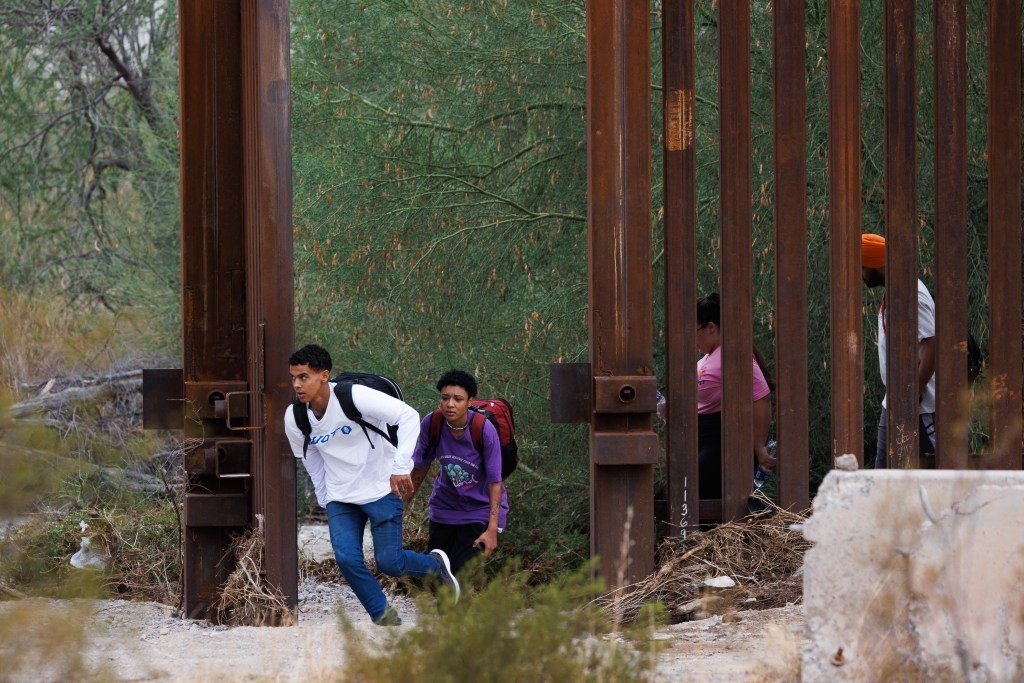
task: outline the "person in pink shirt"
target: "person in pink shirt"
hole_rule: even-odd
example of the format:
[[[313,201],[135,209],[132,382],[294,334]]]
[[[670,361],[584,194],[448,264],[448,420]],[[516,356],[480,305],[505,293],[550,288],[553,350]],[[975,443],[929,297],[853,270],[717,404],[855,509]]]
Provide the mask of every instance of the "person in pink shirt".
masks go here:
[[[697,301],[697,346],[704,355],[697,364],[698,409],[699,492],[701,498],[721,498],[722,374],[721,347],[720,298],[718,293],[712,293]],[[772,412],[770,394],[774,388],[769,371],[755,348],[752,357],[753,436],[756,465],[762,470],[762,477],[771,477],[777,459],[768,452],[767,444]]]

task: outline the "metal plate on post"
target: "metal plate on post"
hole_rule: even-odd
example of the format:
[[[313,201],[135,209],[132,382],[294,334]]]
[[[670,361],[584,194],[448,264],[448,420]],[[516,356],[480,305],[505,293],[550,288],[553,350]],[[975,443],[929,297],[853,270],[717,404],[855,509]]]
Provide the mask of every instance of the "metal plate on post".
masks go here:
[[[656,399],[657,389],[656,381],[653,376],[638,375],[634,376],[600,376],[594,378],[594,413],[654,413],[657,407]]]
[[[591,411],[590,363],[552,363],[550,367],[550,408],[551,422],[556,424],[581,423],[589,422]]]
[[[184,392],[183,371],[179,369],[144,369],[142,381],[143,405],[143,429],[184,429],[184,406],[183,402]]]
[[[185,498],[185,527],[247,527],[251,521],[251,508],[248,493],[230,493],[186,493]]]
[[[642,433],[630,432],[600,432],[594,431],[591,437],[591,455],[593,463],[597,465],[652,465],[657,463],[660,449],[659,436],[653,432]]]

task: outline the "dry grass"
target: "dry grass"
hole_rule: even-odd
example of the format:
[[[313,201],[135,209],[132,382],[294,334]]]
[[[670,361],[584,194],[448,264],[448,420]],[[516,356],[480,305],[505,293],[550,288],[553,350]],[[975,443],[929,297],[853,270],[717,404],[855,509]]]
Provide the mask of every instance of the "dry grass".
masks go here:
[[[0,288],[0,386],[16,394],[24,382],[66,374],[100,372],[117,365],[123,360],[139,337],[139,331],[146,325],[137,325],[130,313],[114,313],[102,308],[85,309],[69,307],[61,296],[30,295]]]
[[[706,531],[687,534],[685,538],[666,538],[659,551],[659,570],[646,579],[629,587],[625,595],[614,592],[602,596],[599,602],[624,621],[631,622],[646,602],[661,601],[676,621],[686,620],[694,612],[724,613],[740,607],[744,609],[764,609],[798,603],[802,600],[802,578],[794,575],[802,566],[804,553],[810,546],[800,531],[790,527],[804,522],[808,513],[797,514],[774,507],[771,514],[725,523]],[[710,592],[700,585],[706,578],[727,575],[736,581],[738,587]]]
[[[163,501],[144,511],[145,517],[138,520],[126,519],[124,515],[105,511],[96,525],[108,553],[112,570],[107,580],[108,588],[118,595],[135,600],[153,601],[176,606],[180,600],[181,543],[177,528],[176,501]]]
[[[214,607],[215,622],[236,626],[285,626],[294,624],[296,616],[288,607],[285,599],[278,589],[267,584],[263,571],[264,541],[262,532],[257,528],[235,539],[228,551],[235,557],[235,568],[228,578]]]
[[[28,599],[4,605],[0,622],[0,681],[56,681],[111,680],[112,676],[99,675],[87,667],[83,655],[88,638],[87,628],[88,608],[85,604],[68,601],[48,601]]]

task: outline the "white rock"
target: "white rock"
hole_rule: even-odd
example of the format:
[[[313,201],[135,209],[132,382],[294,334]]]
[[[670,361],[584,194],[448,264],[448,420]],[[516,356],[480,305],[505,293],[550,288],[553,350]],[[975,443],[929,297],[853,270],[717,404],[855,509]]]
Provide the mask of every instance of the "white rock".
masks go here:
[[[836,457],[835,464],[835,468],[844,471],[856,471],[858,467],[856,456],[852,454],[843,454]]]
[[[704,580],[701,585],[706,587],[723,589],[726,588],[731,588],[736,586],[736,582],[731,577],[725,576],[721,576],[717,577],[714,577]]]

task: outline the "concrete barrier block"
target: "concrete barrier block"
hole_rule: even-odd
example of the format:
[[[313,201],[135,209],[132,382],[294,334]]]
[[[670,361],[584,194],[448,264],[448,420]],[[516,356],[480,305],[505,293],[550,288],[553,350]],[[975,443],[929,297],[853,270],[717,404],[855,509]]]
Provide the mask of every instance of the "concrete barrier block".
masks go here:
[[[829,473],[818,490],[810,519],[804,525],[805,536],[815,544],[805,555],[804,596],[808,640],[802,655],[803,681],[1024,681],[1024,471],[873,470]]]

